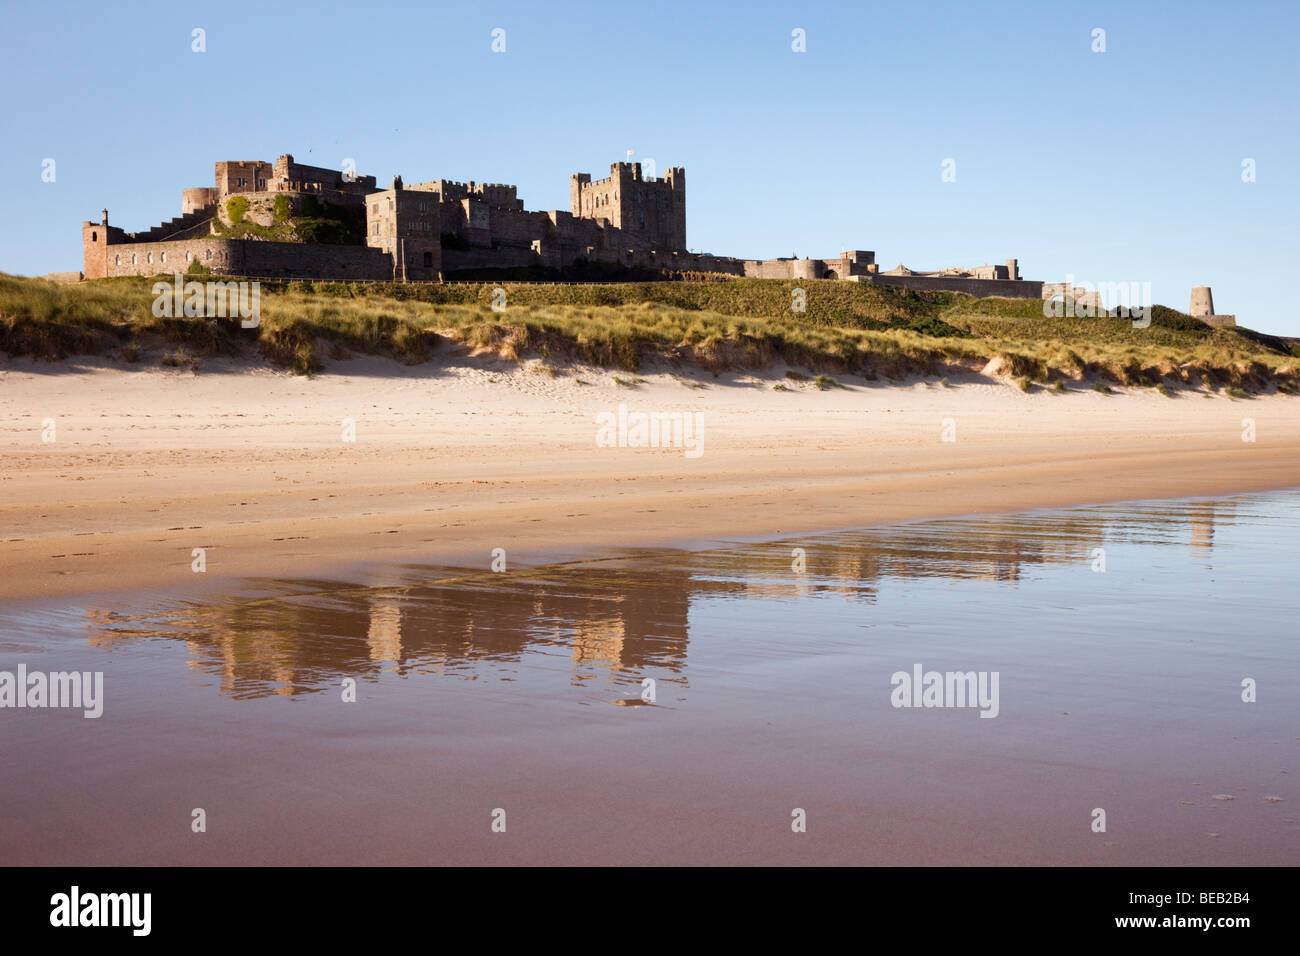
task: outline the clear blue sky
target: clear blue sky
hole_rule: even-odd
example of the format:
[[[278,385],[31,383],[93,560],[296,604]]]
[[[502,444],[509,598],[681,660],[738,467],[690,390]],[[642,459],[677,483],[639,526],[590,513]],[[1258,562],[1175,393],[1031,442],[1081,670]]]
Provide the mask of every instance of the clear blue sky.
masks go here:
[[[212,184],[214,160],[295,158],[337,168],[347,157],[386,186],[392,176],[515,183],[528,209],[567,208],[570,172],[601,174],[626,154],[688,169],[688,243],[694,250],[748,257],[835,255],[843,248],[873,249],[883,267],[935,268],[1019,259],[1028,279],[1151,282],[1155,300],[1186,309],[1191,285],[1211,284],[1217,308],[1258,329],[1300,336],[1294,291],[1300,210],[1300,3],[1267,3],[644,3],[426,3],[7,3],[0,17],[0,73],[4,86],[0,192],[0,270],[24,275],[81,268],[80,223],[108,207],[112,222],[134,232],[179,214],[181,187]],[[206,29],[206,53],[190,51],[194,27]],[[506,30],[506,53],[491,52],[491,30]],[[806,53],[790,50],[794,28],[806,30]],[[56,160],[56,182],[41,182],[43,159]],[[1092,52],[1093,28],[1105,29],[1106,53]],[[1256,182],[1241,182],[1244,158],[1256,160]],[[956,182],[940,181],[945,158],[955,159]]]

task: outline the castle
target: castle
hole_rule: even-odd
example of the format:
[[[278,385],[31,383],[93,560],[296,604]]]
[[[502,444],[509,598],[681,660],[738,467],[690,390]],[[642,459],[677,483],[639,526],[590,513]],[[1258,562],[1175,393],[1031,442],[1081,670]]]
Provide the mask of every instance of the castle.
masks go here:
[[[793,280],[826,279],[873,282],[915,289],[941,289],[978,295],[1041,298],[1044,283],[1021,279],[1016,259],[999,265],[923,273],[904,268],[879,271],[873,251],[851,250],[834,258],[749,260],[687,251],[685,168],[670,167],[662,178],[643,177],[641,163],[613,162],[608,177],[594,181],[586,172],[570,176],[570,210],[527,211],[514,185],[438,180],[406,184],[397,175],[388,189],[379,189],[375,177],[301,164],[287,153],[274,161],[217,161],[213,186],[183,189],[181,215],[143,232],[130,233],[109,224],[108,213],[82,224],[84,278],[171,274],[193,270],[252,278],[408,281],[440,281],[469,270],[539,267],[561,270],[579,263],[619,265],[669,276],[692,272]]]

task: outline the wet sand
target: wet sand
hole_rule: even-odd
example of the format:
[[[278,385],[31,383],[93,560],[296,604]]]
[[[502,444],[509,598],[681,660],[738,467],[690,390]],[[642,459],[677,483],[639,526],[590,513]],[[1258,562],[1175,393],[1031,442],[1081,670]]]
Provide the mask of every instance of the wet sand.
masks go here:
[[[1154,503],[930,522],[760,544],[715,544],[706,552],[647,552],[502,574],[432,565],[371,570],[382,586],[315,580],[254,580],[196,601],[134,594],[0,609],[0,668],[97,669],[105,672],[104,716],[90,721],[73,711],[5,710],[0,765],[7,767],[0,858],[11,864],[874,864],[1295,865],[1300,666],[1293,650],[1293,607],[1285,581],[1299,554],[1300,498],[1293,494],[1210,501]],[[913,666],[1001,673],[997,719],[968,708],[901,709],[891,706],[891,673]],[[654,705],[615,706],[643,694],[646,677],[656,681]],[[1241,701],[1242,676],[1259,680],[1258,703]],[[792,571],[792,545],[807,549],[806,570]],[[191,832],[193,809],[206,811],[206,833]],[[1093,832],[1094,809],[1107,811],[1107,832]],[[1107,573],[1093,571],[1095,548],[1107,551]],[[791,830],[794,810],[806,812],[807,832]],[[491,830],[495,810],[505,811],[505,833]],[[356,702],[343,700],[347,679],[356,681]]]
[[[1067,395],[1023,394],[1007,383],[970,375],[947,388],[923,383],[889,387],[861,383],[828,391],[786,380],[779,369],[764,377],[653,372],[639,376],[588,369],[557,377],[465,359],[458,367],[408,369],[380,359],[336,363],[321,378],[299,379],[266,369],[239,372],[211,361],[201,373],[11,362],[0,369],[0,559],[0,598],[13,600],[147,588],[199,592],[248,576],[338,575],[365,560],[488,563],[495,547],[526,564],[613,546],[686,544],[719,537],[757,537],[874,525],[908,519],[1109,501],[1219,494],[1294,486],[1300,479],[1300,400],[1278,396],[1241,401],[1189,391],[1172,400],[1145,389],[1108,397],[1083,389]],[[680,449],[597,448],[595,417],[622,404],[644,411],[700,411],[705,417],[703,455],[688,459]],[[191,571],[194,548],[206,548],[206,573]],[[1246,417],[1255,420],[1256,442],[1241,441]],[[344,419],[355,421],[356,442],[342,441]],[[944,419],[953,420],[956,442],[941,441]],[[47,418],[54,420],[54,441],[41,441]]]

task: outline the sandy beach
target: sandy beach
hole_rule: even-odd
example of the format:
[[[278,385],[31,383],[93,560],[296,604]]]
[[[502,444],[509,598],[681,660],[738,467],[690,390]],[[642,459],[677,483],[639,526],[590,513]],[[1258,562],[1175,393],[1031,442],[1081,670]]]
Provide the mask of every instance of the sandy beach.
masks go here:
[[[1022,393],[1011,383],[971,373],[944,386],[933,381],[886,385],[857,381],[826,390],[785,378],[781,368],[761,376],[654,370],[633,374],[575,367],[555,377],[530,364],[506,365],[465,357],[454,363],[413,368],[373,358],[334,362],[317,378],[297,378],[269,368],[238,369],[209,360],[199,372],[9,361],[0,368],[0,476],[4,568],[0,598],[15,600],[144,588],[186,590],[246,576],[326,575],[360,561],[489,563],[494,547],[525,563],[583,549],[678,544],[707,539],[785,535],[922,518],[1101,502],[1277,489],[1300,485],[1300,400],[1281,395],[1241,400],[1185,390],[1172,399],[1146,389]],[[597,415],[616,412],[621,402],[632,412],[700,412],[704,428],[698,458],[678,448],[598,447]],[[206,548],[204,576],[191,570],[194,548]],[[1254,421],[1255,442],[1243,441],[1244,418]]]
[[[44,767],[8,795],[20,827],[0,832],[0,855],[28,864],[566,864],[691,863],[1203,865],[1291,863],[1293,708],[1275,688],[1293,683],[1276,562],[1287,562],[1286,501],[1156,502],[1093,515],[1024,509],[1260,491],[1300,485],[1300,400],[1143,391],[1032,393],[975,373],[951,381],[821,388],[776,369],[763,377],[573,369],[556,376],[465,356],[461,362],[410,369],[378,358],[335,363],[313,380],[264,369],[140,370],[10,363],[1,372],[4,666],[104,672],[104,718],[15,709],[0,759],[17,764],[40,752]],[[891,705],[890,674],[921,665],[1001,673],[1004,707],[995,721],[964,711],[901,711]],[[601,447],[597,421],[626,412],[701,414],[698,449]],[[1240,676],[1266,678],[1273,706],[1240,703]],[[610,706],[636,698],[645,676],[658,681],[656,706]],[[808,546],[808,575],[791,573],[791,543]],[[1246,603],[1259,632],[1243,644],[1236,615]],[[809,813],[810,832],[791,841],[791,807]],[[509,808],[509,839],[488,827],[494,808]],[[1092,548],[1105,545],[1113,573],[1093,574]],[[495,548],[505,553],[515,574],[487,574]],[[364,846],[318,838],[364,827]],[[1088,827],[1096,806],[1113,815],[1105,835]],[[966,515],[949,523],[883,526],[904,519]],[[190,832],[194,807],[210,814],[211,833]]]

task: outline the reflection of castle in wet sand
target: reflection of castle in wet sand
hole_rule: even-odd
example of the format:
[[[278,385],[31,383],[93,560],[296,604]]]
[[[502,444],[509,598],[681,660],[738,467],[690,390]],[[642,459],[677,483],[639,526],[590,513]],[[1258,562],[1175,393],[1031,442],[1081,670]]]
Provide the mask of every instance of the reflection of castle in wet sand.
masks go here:
[[[471,676],[482,667],[512,667],[526,653],[564,651],[576,676],[588,678],[597,670],[680,672],[685,660],[690,591],[688,570],[656,569],[648,580],[618,572],[587,568],[542,578],[525,573],[508,576],[463,575],[435,584],[368,589],[316,581],[259,582],[259,589],[282,592],[277,596],[214,603],[153,615],[146,620],[120,618],[106,611],[90,611],[93,644],[105,645],[139,636],[164,636],[184,639],[190,650],[190,669],[218,677],[222,693],[238,697],[296,693],[337,683],[341,676],[377,676],[385,673],[434,672]]]
[[[401,660],[401,610],[399,605],[380,599],[372,603],[366,640],[369,650],[369,659],[374,662],[387,662],[395,664]]]
[[[1030,565],[1086,564],[1092,549],[1113,540],[1188,546],[1207,556],[1212,549],[1216,521],[1232,517],[1238,504],[1201,502],[933,521],[806,539],[807,571],[792,573],[790,543],[775,543],[697,552],[666,552],[641,558],[557,566],[504,574],[452,572],[430,583],[426,568],[423,582],[370,588],[320,581],[253,581],[261,597],[228,599],[130,617],[99,609],[86,612],[93,645],[107,645],[141,636],[180,638],[188,644],[191,670],[216,677],[223,694],[235,697],[287,695],[337,686],[344,675],[375,680],[386,674],[432,673],[473,678],[495,671],[513,680],[522,659],[563,661],[571,684],[583,684],[602,674],[609,680],[638,680],[649,671],[684,677],[691,606],[706,600],[799,600],[814,591],[874,604],[882,580],[936,578],[1016,584]]]
[[[1193,514],[1190,520],[1190,545],[1201,552],[1201,565],[1208,569],[1212,567],[1211,554],[1213,549],[1216,524],[1231,524],[1236,515],[1239,502],[1231,498],[1223,501],[1202,503],[1199,512]]]

